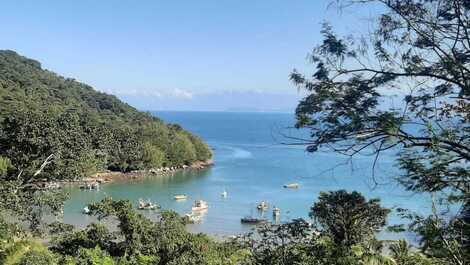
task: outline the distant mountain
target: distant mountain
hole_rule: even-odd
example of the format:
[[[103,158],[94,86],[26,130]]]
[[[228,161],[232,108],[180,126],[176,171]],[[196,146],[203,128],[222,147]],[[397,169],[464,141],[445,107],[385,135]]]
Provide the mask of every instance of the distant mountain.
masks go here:
[[[104,169],[127,171],[166,166],[180,166],[206,160],[212,156],[207,145],[199,138],[182,129],[179,125],[166,124],[159,119],[135,109],[114,96],[95,91],[92,87],[69,78],[65,78],[42,68],[39,62],[19,55],[13,51],[0,51],[0,157],[9,159],[16,170],[33,171],[49,156],[53,154],[53,162],[45,171],[45,176],[51,178],[76,178]]]

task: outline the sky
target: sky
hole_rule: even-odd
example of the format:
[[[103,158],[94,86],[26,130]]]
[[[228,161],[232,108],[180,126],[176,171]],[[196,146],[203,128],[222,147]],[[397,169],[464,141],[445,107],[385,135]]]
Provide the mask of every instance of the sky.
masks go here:
[[[323,22],[328,20],[339,33],[360,33],[359,29],[364,29],[365,21],[375,13],[367,8],[352,8],[341,11],[330,5],[332,0],[185,0],[162,1],[158,0],[84,0],[78,1],[60,0],[2,0],[0,22],[0,48],[13,50],[24,56],[40,61],[43,67],[66,77],[70,77],[93,86],[97,90],[113,94],[140,110],[238,111],[271,111],[292,112],[303,94],[288,79],[294,67],[309,74],[313,69],[306,59],[308,54],[321,40],[320,30]]]

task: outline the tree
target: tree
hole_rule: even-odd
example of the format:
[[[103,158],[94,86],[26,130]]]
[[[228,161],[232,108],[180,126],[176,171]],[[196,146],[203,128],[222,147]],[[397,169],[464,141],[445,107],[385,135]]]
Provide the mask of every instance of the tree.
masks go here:
[[[322,33],[324,37],[323,42],[312,51],[311,60],[316,66],[316,71],[309,77],[294,70],[290,79],[308,94],[299,104],[296,110],[298,128],[309,128],[312,136],[308,139],[299,139],[301,144],[306,144],[308,151],[315,152],[323,148],[329,148],[336,152],[352,157],[357,154],[368,154],[374,157],[374,170],[382,152],[395,150],[398,163],[402,171],[399,180],[407,189],[418,192],[436,192],[445,191],[450,195],[449,202],[457,202],[461,205],[468,205],[470,194],[470,81],[470,3],[464,0],[359,0],[339,1],[341,7],[358,4],[379,4],[384,12],[378,15],[372,35],[339,37],[329,25],[325,24]],[[469,239],[470,230],[466,225],[454,236],[463,235]],[[400,95],[393,98],[394,107],[383,103],[393,94]],[[462,246],[459,251],[470,252]],[[451,259],[456,264],[462,263]]]
[[[368,38],[339,38],[329,25],[325,25],[323,31],[324,39],[322,44],[315,49],[311,58],[317,68],[311,80],[294,70],[291,76],[292,81],[310,94],[299,103],[296,111],[298,120],[297,126],[311,129],[312,139],[307,142],[310,152],[322,147],[329,147],[338,152],[349,155],[368,151],[378,156],[381,152],[398,146],[404,149],[399,156],[401,165],[405,172],[404,181],[410,189],[420,191],[436,191],[448,188],[464,193],[469,193],[470,129],[470,84],[468,78],[470,71],[470,41],[468,31],[470,6],[466,0],[409,0],[405,1],[389,0],[367,0],[363,1],[350,1],[346,3],[381,3],[387,11],[378,17],[376,31]],[[404,94],[399,100],[398,108],[387,108],[379,103],[390,93]]]
[[[313,251],[316,237],[314,232],[308,223],[302,219],[297,219],[290,222],[278,225],[268,224],[261,225],[257,228],[255,233],[246,235],[239,240],[243,246],[250,250],[250,255],[245,263],[252,264],[271,264],[275,265],[298,264],[318,264],[313,262],[318,258]]]
[[[53,157],[51,154],[43,163],[35,173],[30,175],[25,174],[21,171],[16,175],[8,175],[0,178],[0,213],[8,215],[17,218],[22,221],[24,225],[28,225],[31,233],[40,234],[46,229],[43,217],[47,215],[50,216],[58,216],[62,211],[67,195],[64,191],[57,189],[47,189],[42,187],[38,181],[37,176],[41,174],[44,168],[50,163]]]
[[[84,230],[75,232],[64,228],[62,233],[55,236],[52,243],[52,250],[63,256],[69,256],[83,260],[84,253],[89,257],[94,257],[97,252],[98,258],[103,258],[111,257],[120,264],[226,264],[228,260],[238,261],[244,257],[237,246],[217,242],[202,234],[194,235],[186,231],[184,218],[173,212],[160,212],[157,222],[150,220],[137,212],[129,201],[113,201],[109,197],[100,202],[89,205],[92,214],[101,220],[110,218],[117,221],[117,231],[111,233],[105,226],[97,224],[91,224]]]
[[[148,113],[141,112],[120,101],[116,97],[95,91],[89,86],[68,78],[64,78],[42,68],[39,62],[21,56],[12,51],[0,51],[0,156],[10,159],[13,166],[24,173],[35,170],[47,156],[54,153],[54,161],[44,172],[43,178],[54,179],[65,179],[85,177],[104,169],[127,171],[146,169],[160,163],[163,156],[165,166],[176,166],[210,158],[211,154],[206,144],[199,138],[194,136],[177,125],[169,125]],[[153,146],[151,151],[143,146],[149,142]],[[154,148],[160,148],[157,152]]]
[[[150,142],[146,142],[143,147],[143,156],[144,164],[149,168],[160,168],[165,165],[166,161],[166,156],[164,152]]]
[[[392,244],[390,247],[391,256],[397,265],[428,265],[439,264],[438,261],[427,257],[421,253],[417,253],[412,251],[410,245],[404,240],[400,240],[397,242]]]
[[[10,160],[7,158],[0,157],[0,177],[4,177],[5,176],[13,170],[13,167]]]
[[[114,260],[109,255],[109,254],[103,251],[98,247],[97,247],[93,249],[80,249],[78,253],[78,257],[76,258],[76,263],[74,261],[70,263],[78,264],[101,265],[114,265],[116,264]]]
[[[6,250],[5,255],[0,257],[1,264],[8,265],[54,265],[58,264],[58,257],[53,253],[49,251],[46,247],[41,244],[37,242],[31,241],[19,241],[13,243]]]
[[[390,210],[380,206],[378,199],[372,199],[368,201],[359,193],[354,191],[350,193],[343,190],[320,193],[319,201],[314,204],[311,209],[310,216],[316,220],[320,226],[321,231],[331,236],[336,244],[348,247],[358,244],[374,237],[375,233],[386,225],[386,219]]]

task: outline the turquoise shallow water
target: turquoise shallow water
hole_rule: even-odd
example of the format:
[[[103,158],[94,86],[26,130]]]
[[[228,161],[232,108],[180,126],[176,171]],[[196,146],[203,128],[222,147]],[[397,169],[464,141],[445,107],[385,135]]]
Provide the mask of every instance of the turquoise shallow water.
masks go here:
[[[172,112],[155,112],[157,116],[168,122],[177,123],[203,138],[214,149],[215,167],[199,172],[179,172],[172,176],[152,178],[103,185],[100,191],[82,191],[77,188],[70,188],[71,199],[66,203],[64,221],[82,227],[93,219],[80,213],[87,203],[98,200],[106,196],[111,196],[116,199],[128,199],[136,203],[139,198],[147,198],[160,204],[166,209],[171,209],[183,214],[189,212],[194,199],[203,199],[208,201],[210,207],[200,223],[188,226],[191,231],[208,233],[217,236],[226,236],[248,231],[251,227],[240,224],[240,217],[259,214],[254,208],[259,201],[265,200],[281,209],[281,221],[299,217],[308,218],[309,207],[314,203],[320,192],[341,189],[361,191],[367,198],[380,197],[384,206],[407,208],[419,213],[429,213],[430,203],[427,197],[406,192],[392,180],[398,173],[391,156],[382,156],[375,172],[375,178],[380,185],[374,185],[372,170],[373,157],[369,156],[356,157],[351,161],[344,157],[328,152],[313,154],[306,153],[302,146],[289,146],[282,143],[293,142],[282,135],[305,136],[305,132],[286,129],[294,124],[294,118],[291,114],[257,113]],[[300,183],[300,189],[296,190],[283,189],[283,184],[294,182]],[[172,197],[177,194],[186,194],[190,197],[187,201],[177,202]],[[389,220],[392,224],[402,222],[393,214]],[[220,194],[225,189],[229,196],[224,200]],[[271,219],[271,210],[264,214]],[[394,236],[389,234],[382,234],[388,239]],[[146,213],[151,219],[153,213]]]

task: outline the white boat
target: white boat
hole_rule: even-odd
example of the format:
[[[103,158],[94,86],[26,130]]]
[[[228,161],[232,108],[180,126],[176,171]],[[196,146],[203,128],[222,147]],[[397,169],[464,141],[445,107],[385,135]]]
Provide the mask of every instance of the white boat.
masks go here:
[[[84,214],[88,214],[86,215],[90,214],[90,211],[88,207],[87,206],[83,208],[82,213]]]
[[[97,182],[90,182],[92,183],[87,183],[84,185],[80,186],[80,189],[91,190],[99,190],[100,186],[101,185]]]
[[[300,185],[297,183],[292,183],[284,185],[284,188],[288,188],[295,189],[299,188]]]
[[[274,207],[273,210],[273,215],[274,217],[278,217],[280,214],[280,208],[276,207]]]
[[[227,198],[228,194],[226,190],[224,190],[221,194],[221,195],[223,198]]]
[[[173,197],[175,198],[173,199],[178,200],[186,200],[187,199],[187,195],[177,195]]]
[[[262,201],[257,205],[257,209],[260,210],[264,211],[268,209],[268,207],[269,207],[267,202],[263,201]]]
[[[190,223],[196,223],[201,221],[203,217],[203,215],[193,213],[192,211],[191,213],[185,214],[185,216]]]
[[[208,209],[208,203],[205,201],[201,200],[197,200],[194,202],[194,206],[192,207],[192,211],[200,211]]]
[[[141,210],[154,210],[159,208],[159,206],[158,205],[153,203],[149,200],[145,201],[143,199],[139,199],[139,204],[138,209]]]

